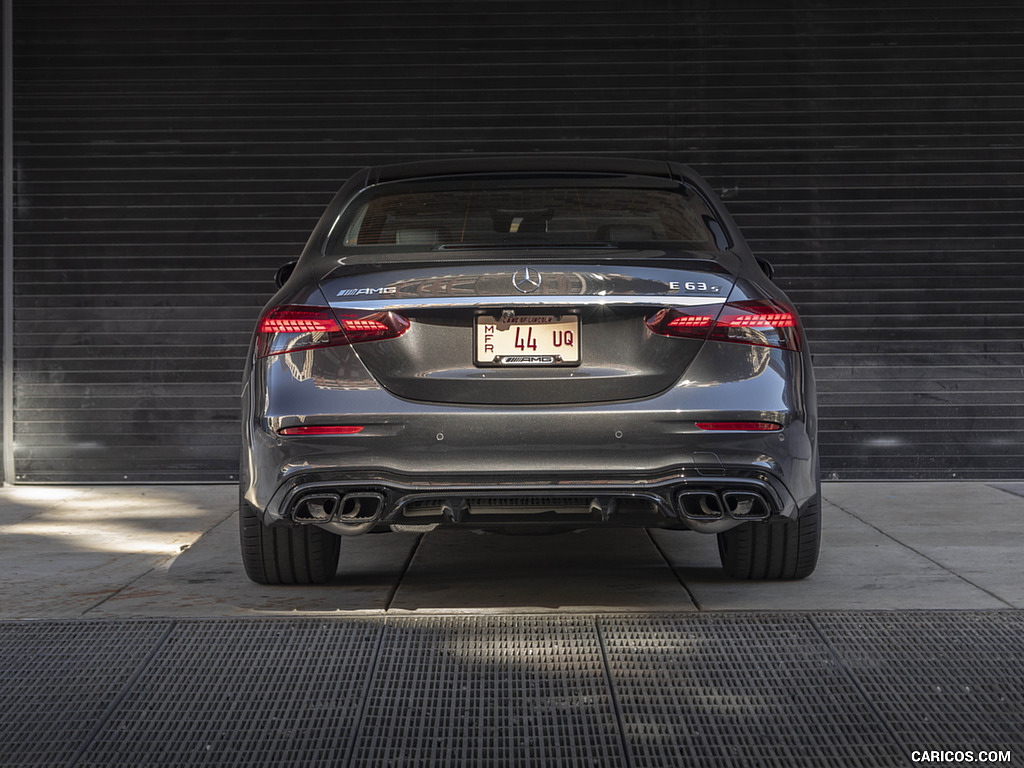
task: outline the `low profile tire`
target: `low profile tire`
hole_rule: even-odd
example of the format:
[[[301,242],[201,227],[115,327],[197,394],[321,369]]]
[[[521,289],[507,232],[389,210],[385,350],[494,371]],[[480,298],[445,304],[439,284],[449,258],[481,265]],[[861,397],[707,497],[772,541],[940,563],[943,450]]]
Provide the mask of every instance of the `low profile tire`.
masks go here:
[[[264,525],[255,510],[243,499],[239,506],[239,530],[243,564],[247,575],[254,582],[267,585],[299,585],[322,584],[333,580],[337,572],[340,550],[340,537],[313,526],[292,526],[270,527]]]
[[[733,578],[747,580],[797,580],[809,576],[816,567],[820,545],[821,519],[820,489],[818,494],[806,504],[796,521],[749,522],[718,535],[718,544],[721,561],[726,574]]]

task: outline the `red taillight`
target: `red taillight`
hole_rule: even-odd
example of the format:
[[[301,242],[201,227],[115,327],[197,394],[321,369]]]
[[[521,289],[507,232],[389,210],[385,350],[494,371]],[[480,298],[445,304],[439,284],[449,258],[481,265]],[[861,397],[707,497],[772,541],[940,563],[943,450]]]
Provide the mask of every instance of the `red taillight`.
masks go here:
[[[782,304],[771,300],[756,300],[727,303],[718,318],[710,337],[717,340],[793,350],[799,349],[799,338],[797,318],[794,311]]]
[[[409,328],[409,321],[404,317],[388,312],[362,317],[343,317],[341,321],[343,330],[349,343],[355,343],[392,338],[402,335]]]
[[[751,314],[740,314],[730,317],[726,317],[719,320],[718,327],[735,328],[759,328],[770,327],[778,329],[795,327],[796,323],[792,313],[779,313],[766,312]]]
[[[663,309],[645,321],[651,331],[659,335],[703,339],[707,338],[709,332],[720,309],[718,306],[702,306],[684,309]]]
[[[279,430],[279,434],[291,436],[312,436],[335,435],[351,435],[360,433],[364,428],[363,426],[346,425],[342,426],[303,426],[289,427]]]
[[[729,302],[720,308],[703,306],[684,309],[664,309],[646,321],[652,332],[662,335],[724,341],[794,350],[799,348],[798,320],[795,313],[783,304],[770,300]]]
[[[670,331],[681,332],[692,330],[698,330],[705,333],[711,327],[714,317],[710,315],[678,315],[668,320],[667,326]]]
[[[260,321],[259,333],[335,333],[341,330],[336,320],[327,311],[303,308],[283,307],[275,310]]]
[[[388,311],[364,315],[345,314],[339,317],[328,307],[298,306],[281,306],[270,311],[261,320],[258,327],[257,356],[262,357],[328,346],[336,346],[399,337],[409,328],[409,320]]]
[[[698,422],[694,424],[700,429],[706,431],[751,431],[755,432],[766,431],[777,431],[781,429],[781,425],[771,422]]]

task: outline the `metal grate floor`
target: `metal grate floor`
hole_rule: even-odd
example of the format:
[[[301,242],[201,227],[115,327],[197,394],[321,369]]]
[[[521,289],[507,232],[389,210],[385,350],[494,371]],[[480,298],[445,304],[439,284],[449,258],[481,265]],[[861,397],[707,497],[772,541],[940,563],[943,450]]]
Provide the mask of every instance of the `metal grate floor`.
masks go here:
[[[0,623],[0,766],[543,766],[911,766],[917,749],[1024,757],[1024,612],[467,616]]]

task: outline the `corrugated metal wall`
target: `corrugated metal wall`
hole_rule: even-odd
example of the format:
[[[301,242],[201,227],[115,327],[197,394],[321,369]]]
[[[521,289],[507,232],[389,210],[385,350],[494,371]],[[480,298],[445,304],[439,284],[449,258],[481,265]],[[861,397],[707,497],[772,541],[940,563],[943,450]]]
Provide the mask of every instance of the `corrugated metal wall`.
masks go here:
[[[806,316],[819,377],[824,475],[831,478],[1024,478],[1024,186],[1024,13],[1016,3],[908,2],[614,2],[595,0],[499,2],[206,0],[192,2],[9,0],[14,4],[16,213],[15,429],[17,478],[26,481],[232,480],[237,458],[237,391],[247,337],[279,263],[295,256],[330,195],[356,166],[458,153],[560,152],[677,159],[695,166],[725,194],[756,251],[777,263],[778,279]]]

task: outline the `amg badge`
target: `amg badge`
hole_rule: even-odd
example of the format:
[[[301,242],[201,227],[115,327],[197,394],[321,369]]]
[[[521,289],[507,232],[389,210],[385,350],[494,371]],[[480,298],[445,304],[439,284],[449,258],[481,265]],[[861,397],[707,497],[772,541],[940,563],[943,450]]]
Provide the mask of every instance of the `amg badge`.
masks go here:
[[[508,355],[496,357],[495,361],[502,365],[553,365],[562,362],[562,358],[557,356],[545,355],[529,355],[513,356]]]
[[[391,294],[396,293],[397,288],[393,286],[387,286],[389,287],[367,288],[343,289],[338,292],[336,296],[380,295]]]

